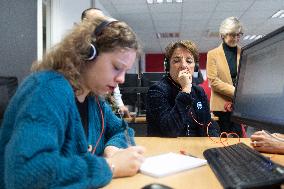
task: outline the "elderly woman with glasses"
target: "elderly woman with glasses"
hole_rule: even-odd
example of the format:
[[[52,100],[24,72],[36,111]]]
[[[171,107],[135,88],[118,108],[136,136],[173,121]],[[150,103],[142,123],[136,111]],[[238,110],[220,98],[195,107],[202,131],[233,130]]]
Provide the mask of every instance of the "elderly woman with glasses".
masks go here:
[[[210,110],[213,111],[214,115],[219,117],[218,123],[220,127],[221,132],[233,132],[239,135],[240,137],[243,136],[241,126],[233,123],[230,120],[232,106],[232,102],[234,94],[238,70],[238,66],[240,57],[240,48],[238,45],[240,38],[243,34],[243,28],[240,22],[237,18],[233,17],[229,17],[224,20],[221,24],[219,30],[220,37],[222,42],[218,47],[214,49],[209,51],[207,55],[207,75],[211,88]]]

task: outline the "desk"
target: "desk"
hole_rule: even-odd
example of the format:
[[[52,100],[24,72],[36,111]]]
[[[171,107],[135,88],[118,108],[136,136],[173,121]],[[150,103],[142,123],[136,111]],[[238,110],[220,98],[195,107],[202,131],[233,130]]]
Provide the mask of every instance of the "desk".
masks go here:
[[[145,116],[141,117],[138,117],[124,118],[128,123],[147,123],[146,118]]]
[[[159,178],[155,178],[141,174],[140,173],[132,177],[113,179],[110,184],[105,187],[105,189],[120,189],[124,188],[135,189],[140,189],[147,184],[152,183],[162,183],[169,186],[173,187],[175,189],[185,189],[189,188],[194,189],[219,189],[223,188],[208,165],[200,167],[176,174],[170,176]],[[220,144],[216,144],[206,137],[192,137],[170,138],[146,137],[136,137],[135,139],[137,144],[140,145],[145,146],[147,150],[145,155],[148,156],[157,155],[162,153],[173,152],[179,153],[179,150],[184,150],[198,157],[203,158],[203,151],[209,148],[223,146]],[[273,155],[272,160],[283,165],[284,165],[284,155]],[[250,142],[249,138],[242,138],[241,141],[247,144],[251,143]],[[232,144],[237,139],[230,138],[228,143]]]
[[[129,123],[147,123],[146,116],[142,116],[140,117],[135,117],[127,118],[123,118]],[[218,121],[220,119],[218,117],[214,116],[212,116],[212,118],[214,121]]]
[[[135,136],[147,136],[147,123],[146,116],[140,116],[138,117],[124,118],[125,121],[129,123],[127,124],[132,128],[133,128],[135,132]],[[219,120],[218,117],[213,116],[212,118],[214,121],[218,121]]]
[[[135,136],[147,136],[147,125],[146,116],[138,116],[140,117],[124,118],[128,123],[129,127],[131,127],[135,132]]]

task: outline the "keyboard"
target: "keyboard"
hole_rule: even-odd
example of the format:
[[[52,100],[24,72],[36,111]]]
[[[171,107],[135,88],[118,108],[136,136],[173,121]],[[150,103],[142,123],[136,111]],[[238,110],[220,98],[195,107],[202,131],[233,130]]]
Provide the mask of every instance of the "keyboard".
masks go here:
[[[237,144],[224,147],[214,148],[208,149],[203,152],[203,154],[214,173],[218,179],[225,189],[231,189],[238,188],[236,189],[249,188],[280,188],[280,186],[284,181],[284,167],[273,162],[255,150],[251,148],[243,143],[239,143]]]

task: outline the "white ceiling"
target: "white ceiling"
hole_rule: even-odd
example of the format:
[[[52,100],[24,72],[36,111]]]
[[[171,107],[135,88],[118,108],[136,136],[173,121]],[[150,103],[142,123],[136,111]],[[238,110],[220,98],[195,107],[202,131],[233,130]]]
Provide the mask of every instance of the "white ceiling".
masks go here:
[[[115,18],[126,22],[132,27],[139,37],[143,45],[145,53],[159,53],[164,52],[164,48],[169,42],[184,39],[189,39],[195,42],[198,46],[200,52],[206,52],[220,44],[220,37],[217,35],[221,21],[230,16],[235,16],[239,18],[244,27],[244,36],[249,34],[264,35],[284,25],[284,18],[271,19],[270,17],[277,11],[284,8],[284,0],[185,0],[181,3],[153,4],[148,5],[146,0],[98,0],[105,9]],[[180,32],[180,38],[166,38],[158,39],[156,33],[160,32]],[[253,41],[243,41],[241,38],[241,47]]]

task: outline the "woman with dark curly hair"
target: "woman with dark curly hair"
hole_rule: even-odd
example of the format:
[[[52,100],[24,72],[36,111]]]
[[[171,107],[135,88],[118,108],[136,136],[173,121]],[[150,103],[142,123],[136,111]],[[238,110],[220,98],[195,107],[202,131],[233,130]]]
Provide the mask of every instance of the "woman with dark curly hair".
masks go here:
[[[173,137],[186,136],[218,136],[219,134],[218,127],[215,122],[211,119],[207,97],[203,89],[192,82],[192,78],[195,66],[199,60],[199,56],[197,48],[195,44],[188,40],[184,40],[171,43],[166,47],[165,60],[164,62],[165,66],[166,76],[160,81],[150,87],[147,94],[147,105],[146,114],[148,125],[148,135],[151,136]]]

